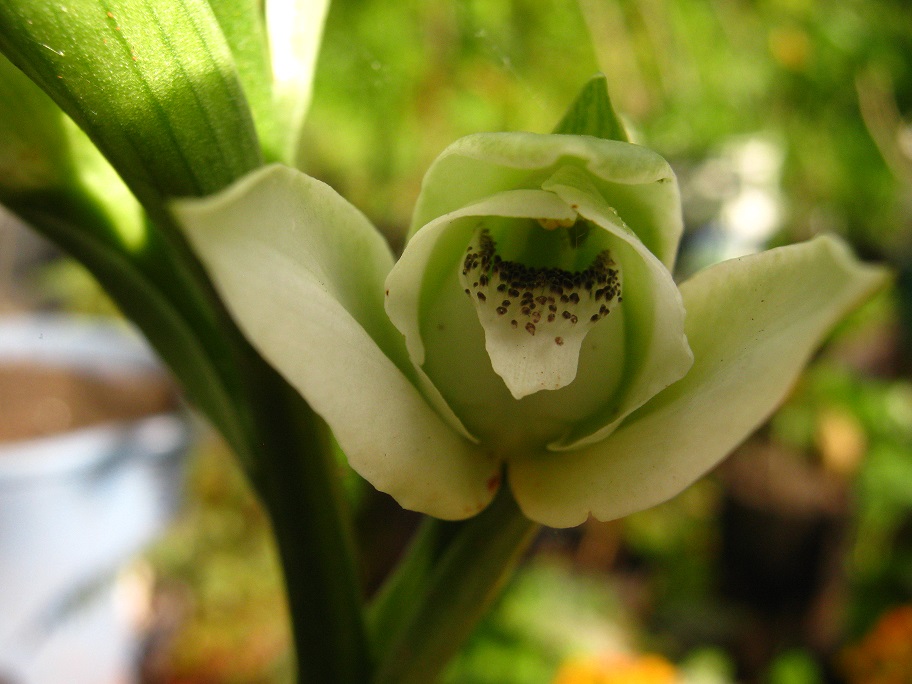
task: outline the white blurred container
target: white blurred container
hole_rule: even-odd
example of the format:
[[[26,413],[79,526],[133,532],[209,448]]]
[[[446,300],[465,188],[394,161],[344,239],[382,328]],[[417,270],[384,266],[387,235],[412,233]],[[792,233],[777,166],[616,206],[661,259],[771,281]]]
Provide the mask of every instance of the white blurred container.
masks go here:
[[[118,606],[117,570],[161,532],[178,507],[183,461],[191,434],[185,415],[177,410],[126,421],[110,422],[25,441],[0,442],[0,683],[5,684],[101,684],[130,682],[140,636]],[[0,365],[22,364],[72,371],[80,376],[162,371],[153,354],[140,338],[121,322],[48,315],[0,319]],[[0,411],[13,409],[2,405],[13,398],[0,396]]]

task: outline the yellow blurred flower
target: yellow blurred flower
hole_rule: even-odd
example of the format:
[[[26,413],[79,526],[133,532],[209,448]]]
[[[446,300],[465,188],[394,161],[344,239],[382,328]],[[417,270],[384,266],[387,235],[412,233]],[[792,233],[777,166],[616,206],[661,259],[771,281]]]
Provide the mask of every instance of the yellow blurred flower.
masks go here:
[[[553,680],[553,684],[675,684],[679,681],[675,667],[661,656],[649,654],[641,656],[614,654],[610,656],[595,656],[571,659],[563,664]]]

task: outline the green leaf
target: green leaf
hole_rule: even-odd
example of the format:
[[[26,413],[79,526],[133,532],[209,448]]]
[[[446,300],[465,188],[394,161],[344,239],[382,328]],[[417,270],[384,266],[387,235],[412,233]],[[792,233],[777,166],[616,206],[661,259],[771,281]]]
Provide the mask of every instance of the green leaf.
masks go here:
[[[0,0],[0,50],[46,92],[94,141],[150,213],[158,220],[164,197],[210,194],[260,164],[260,154],[252,119],[234,69],[231,54],[208,3],[200,0],[73,0],[64,4],[14,0]]]
[[[609,438],[578,450],[513,461],[508,474],[520,508],[529,516],[555,527],[581,524],[590,513],[602,520],[615,519],[655,505],[679,493],[720,461],[766,419],[780,403],[813,352],[838,320],[887,282],[886,270],[858,263],[844,243],[830,236],[811,241],[721,263],[699,273],[681,286],[687,316],[686,333],[696,361],[688,374],[633,413]]]
[[[233,70],[231,56],[208,6],[198,1],[102,2],[75,0],[64,5],[0,0],[0,49],[42,87],[90,134],[155,220],[139,237],[121,228],[136,205],[122,185],[111,186],[111,171],[79,135],[60,148],[79,172],[41,179],[39,189],[0,187],[1,200],[83,262],[145,333],[183,382],[189,394],[231,443],[270,512],[283,564],[301,681],[354,683],[368,681],[370,667],[347,525],[329,446],[320,439],[326,428],[287,383],[253,350],[232,323],[166,210],[164,197],[211,193],[260,163],[259,150],[250,115]],[[42,155],[48,151],[47,126],[24,123],[18,129]]]
[[[288,156],[288,133],[276,105],[273,89],[273,77],[269,42],[261,0],[209,0],[209,4],[221,28],[234,59],[238,77],[251,110],[264,157],[269,161],[282,161],[289,163],[294,160]]]
[[[8,191],[17,192],[63,185],[71,175],[72,171],[68,154],[69,148],[62,115],[58,107],[17,68],[4,57],[0,56],[0,185]]]
[[[371,606],[370,623],[374,649],[379,656],[374,684],[425,684],[436,681],[443,667],[458,651],[477,623],[485,614],[534,538],[539,526],[523,516],[507,488],[502,488],[490,506],[473,518],[457,523],[426,519],[396,573]]]
[[[559,134],[587,135],[610,140],[628,142],[629,138],[624,127],[614,110],[608,92],[607,79],[602,73],[593,77],[583,88],[553,132]]]
[[[4,172],[0,173],[0,202],[87,266],[125,313],[136,322],[165,361],[176,371],[191,397],[242,454],[248,451],[239,433],[240,423],[231,405],[230,390],[203,343],[210,315],[199,309],[200,301],[190,294],[193,289],[183,268],[174,261],[173,253],[155,228],[147,225],[142,208],[97,149],[48,96],[6,59],[0,56],[0,161]]]

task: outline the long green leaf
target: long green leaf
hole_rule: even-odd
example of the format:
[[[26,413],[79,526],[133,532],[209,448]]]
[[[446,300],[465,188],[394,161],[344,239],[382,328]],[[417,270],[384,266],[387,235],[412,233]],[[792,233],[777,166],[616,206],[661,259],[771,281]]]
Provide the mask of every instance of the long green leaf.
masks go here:
[[[267,161],[279,161],[290,164],[295,160],[289,155],[289,130],[285,126],[274,95],[272,65],[262,0],[208,0],[232,53],[238,76],[252,113],[263,154]]]
[[[0,54],[0,145],[0,186],[10,191],[24,191],[63,184],[72,174],[67,137],[59,110],[45,93],[38,88],[18,69]]]
[[[425,520],[401,565],[371,606],[371,623],[373,643],[378,662],[373,684],[422,684],[436,681],[444,666],[456,653],[497,596],[539,529],[538,525],[525,518],[517,506],[508,487],[503,487],[491,505],[476,517],[460,522],[445,522],[429,518]]]
[[[238,431],[240,423],[233,411],[224,373],[215,366],[201,334],[210,318],[198,297],[190,296],[195,284],[188,282],[185,270],[174,261],[173,251],[154,227],[147,225],[142,208],[107,162],[81,132],[41,90],[4,57],[0,58],[0,201],[87,266],[124,311],[142,328],[159,353],[182,379],[189,395],[224,433],[241,455],[247,451]]]
[[[254,125],[233,66],[231,54],[209,5],[202,0],[72,0],[65,3],[0,0],[0,50],[47,93],[92,139],[155,219],[165,197],[203,195],[216,191],[259,164],[260,156]]]

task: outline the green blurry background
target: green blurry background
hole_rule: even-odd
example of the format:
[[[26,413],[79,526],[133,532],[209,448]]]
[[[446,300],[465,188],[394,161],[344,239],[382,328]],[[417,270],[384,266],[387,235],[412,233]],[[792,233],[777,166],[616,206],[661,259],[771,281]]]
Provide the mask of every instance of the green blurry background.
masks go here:
[[[301,168],[335,186],[400,246],[425,168],[446,145],[469,132],[504,130],[550,131],[587,78],[602,70],[634,140],[666,155],[680,177],[687,225],[680,263],[680,277],[712,262],[827,231],[842,234],[864,258],[888,262],[897,271],[896,285],[841,326],[778,414],[716,472],[669,503],[619,522],[544,533],[521,573],[449,671],[450,684],[649,682],[912,683],[912,94],[912,10],[905,0],[826,2],[822,0],[450,0],[335,0],[330,11],[312,108],[301,150]],[[285,617],[267,522],[222,448],[213,440],[201,446],[190,476],[191,496],[180,524],[147,557],[157,579],[157,607],[146,670],[147,682],[273,682],[287,678]],[[359,525],[368,593],[400,550],[415,520],[348,474],[352,504]],[[92,311],[106,306],[84,274],[69,262],[58,262],[32,276],[37,297]]]

